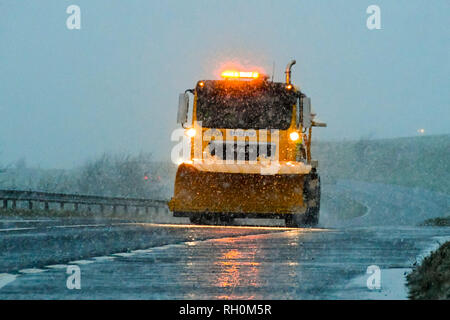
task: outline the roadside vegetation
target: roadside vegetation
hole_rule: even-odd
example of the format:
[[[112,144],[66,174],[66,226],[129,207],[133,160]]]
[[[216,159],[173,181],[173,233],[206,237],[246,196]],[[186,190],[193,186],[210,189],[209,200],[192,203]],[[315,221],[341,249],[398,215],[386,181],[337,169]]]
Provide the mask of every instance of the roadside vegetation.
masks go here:
[[[421,299],[446,300],[450,299],[450,240],[441,246],[440,248],[424,259],[420,265],[414,268],[414,269],[411,273],[407,275],[407,284],[409,291],[409,298],[414,300]]]
[[[419,225],[424,226],[431,226],[446,227],[450,227],[450,216],[446,216],[448,217],[440,217],[426,220],[422,223]]]
[[[68,170],[29,168],[24,160],[19,161],[14,165],[0,173],[0,189],[15,190],[29,190],[45,192],[94,195],[101,196],[145,198],[159,199],[163,200],[167,198],[173,183],[169,178],[172,168],[161,163],[153,162],[150,154],[127,155],[123,154],[104,154],[97,158],[87,161],[80,167]]]
[[[437,135],[433,136],[425,136],[377,140],[363,139],[359,141],[325,142],[319,142],[313,145],[313,152],[319,160],[322,180],[325,183],[332,183],[339,179],[347,179],[398,185],[409,187],[417,187],[446,194],[450,194],[450,144],[450,135]]]

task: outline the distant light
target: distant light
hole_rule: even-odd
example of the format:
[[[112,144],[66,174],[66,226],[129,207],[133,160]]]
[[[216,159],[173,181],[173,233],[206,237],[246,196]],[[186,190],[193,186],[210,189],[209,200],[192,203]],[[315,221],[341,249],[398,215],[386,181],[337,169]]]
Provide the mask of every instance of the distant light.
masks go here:
[[[200,83],[199,81],[199,86],[202,87],[204,87],[204,83],[202,80]]]
[[[287,90],[293,89],[291,88],[293,87],[292,84],[288,84],[286,87]]]
[[[258,72],[254,72],[234,71],[227,70],[227,71],[222,72],[221,76],[224,78],[240,78],[255,79],[259,77],[259,73]]]
[[[425,133],[425,129],[421,128],[416,131],[420,134],[424,134]]]

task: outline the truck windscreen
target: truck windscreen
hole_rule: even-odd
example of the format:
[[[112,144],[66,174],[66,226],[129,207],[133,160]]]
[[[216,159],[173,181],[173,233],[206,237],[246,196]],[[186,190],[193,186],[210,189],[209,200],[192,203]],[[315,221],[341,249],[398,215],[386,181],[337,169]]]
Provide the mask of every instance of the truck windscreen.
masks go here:
[[[291,122],[293,109],[296,99],[294,94],[286,89],[284,84],[280,83],[264,82],[255,83],[251,81],[216,80],[218,81],[204,81],[203,87],[197,86],[197,120],[202,122],[202,127],[213,128],[246,129],[276,129],[285,130],[289,128]]]

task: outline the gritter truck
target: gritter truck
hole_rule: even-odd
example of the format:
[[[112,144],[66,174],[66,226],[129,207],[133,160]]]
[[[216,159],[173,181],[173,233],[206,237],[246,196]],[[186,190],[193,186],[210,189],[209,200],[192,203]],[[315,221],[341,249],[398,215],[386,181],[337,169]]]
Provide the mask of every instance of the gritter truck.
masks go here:
[[[285,82],[275,82],[266,75],[255,71],[227,70],[222,72],[220,80],[199,80],[194,89],[188,89],[179,96],[177,121],[184,129],[185,155],[179,162],[175,180],[174,194],[169,203],[169,207],[175,217],[188,217],[193,224],[231,224],[235,218],[283,218],[287,227],[313,226],[318,224],[320,207],[320,178],[318,172],[318,161],[312,160],[311,151],[312,126],[323,127],[327,124],[316,121],[311,105],[311,99],[291,82],[291,68],[296,63],[293,59],[287,66],[285,72]],[[193,101],[190,108],[189,94],[193,94]]]

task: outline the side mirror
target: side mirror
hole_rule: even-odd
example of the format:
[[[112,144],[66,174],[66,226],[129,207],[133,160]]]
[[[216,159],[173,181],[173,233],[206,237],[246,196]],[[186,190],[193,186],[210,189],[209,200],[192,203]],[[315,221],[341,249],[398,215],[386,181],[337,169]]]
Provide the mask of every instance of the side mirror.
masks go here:
[[[177,117],[177,123],[181,124],[182,125],[187,122],[188,114],[189,98],[188,93],[182,93],[180,94],[179,95],[179,101]]]
[[[305,97],[302,98],[303,111],[302,120],[302,125],[304,128],[308,128],[311,127],[312,123],[312,118],[311,111],[312,113],[311,106],[311,100],[310,98],[305,96]]]

